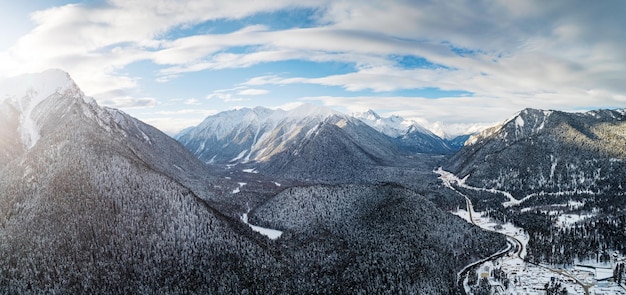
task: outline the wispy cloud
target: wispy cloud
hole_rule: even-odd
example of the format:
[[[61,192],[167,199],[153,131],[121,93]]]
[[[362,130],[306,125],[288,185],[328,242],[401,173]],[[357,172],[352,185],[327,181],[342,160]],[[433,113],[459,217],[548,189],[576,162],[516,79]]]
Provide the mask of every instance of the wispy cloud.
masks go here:
[[[200,101],[198,99],[194,98],[189,98],[191,99],[186,99],[184,102],[185,105],[201,105]]]
[[[152,113],[152,114],[161,115],[171,116],[172,115],[200,115],[204,117],[211,115],[216,114],[218,111],[210,109],[181,109],[183,110],[167,111],[157,111]]]
[[[157,105],[157,101],[155,98],[145,97],[139,98],[128,96],[122,97],[117,97],[109,99],[101,100],[100,103],[105,106],[116,108],[140,108],[153,107]]]
[[[239,95],[252,96],[268,94],[269,92],[268,90],[262,89],[258,89],[251,88],[247,89],[244,89],[238,92]]]
[[[524,107],[570,109],[625,106],[626,102],[626,35],[625,6],[617,2],[575,1],[463,1],[445,2],[419,1],[302,1],[288,0],[266,1],[169,1],[112,0],[100,3],[69,4],[36,12],[31,16],[35,29],[20,38],[14,45],[0,53],[0,74],[5,75],[59,68],[69,71],[86,93],[95,96],[101,103],[116,107],[156,106],[159,101],[144,88],[147,80],[171,85],[193,73],[244,69],[286,61],[301,60],[316,63],[332,62],[351,65],[353,70],[346,73],[325,72],[295,73],[268,70],[223,86],[230,89],[212,91],[207,97],[226,102],[247,101],[254,96],[261,97],[276,85],[333,87],[345,91],[342,95],[310,98],[327,105],[348,108],[363,107],[411,111],[415,117],[460,122],[492,121]],[[294,26],[277,29],[270,23],[243,22],[240,26],[224,32],[194,29],[196,25],[207,22],[219,23],[279,11],[287,11],[308,8],[315,14],[305,26]],[[399,95],[394,92],[426,88],[470,92],[472,97],[448,97],[432,99]],[[397,56],[410,56],[424,61],[427,66],[408,67],[398,62]],[[139,63],[150,65],[149,74],[129,74],[126,69]],[[201,99],[181,102],[200,107]],[[301,93],[293,93],[294,97],[306,96]],[[357,91],[359,98],[349,97]]]

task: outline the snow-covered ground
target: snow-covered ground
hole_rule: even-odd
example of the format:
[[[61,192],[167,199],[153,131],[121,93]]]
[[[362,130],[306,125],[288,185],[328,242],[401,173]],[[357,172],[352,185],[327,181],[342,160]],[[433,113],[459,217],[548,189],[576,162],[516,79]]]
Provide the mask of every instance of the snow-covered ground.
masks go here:
[[[271,239],[274,240],[278,239],[282,234],[283,232],[278,230],[266,228],[258,226],[253,225],[248,222],[248,215],[249,214],[245,213],[241,216],[241,220],[246,224],[253,230],[261,234],[266,236]]]
[[[588,213],[586,214],[561,214],[557,217],[556,224],[557,226],[561,227],[566,228],[570,227],[576,223],[595,216],[597,215],[594,213]]]
[[[452,213],[458,216],[469,222],[474,224],[484,229],[497,232],[513,238],[519,241],[522,245],[523,249],[520,255],[523,259],[526,255],[526,248],[529,240],[528,236],[523,229],[517,227],[510,223],[502,224],[494,221],[481,212],[477,212],[473,211],[472,215],[473,219],[473,223],[470,219],[468,210],[459,209],[459,210]]]
[[[480,265],[479,270],[488,265],[489,269],[500,268],[506,273],[511,283],[503,294],[545,294],[544,285],[554,279],[567,289],[568,294],[585,294],[582,284],[589,287],[589,294],[626,294],[626,289],[610,281],[600,281],[611,277],[613,264],[589,265],[595,267],[578,267],[562,268],[546,265],[536,265],[525,262],[522,258],[526,257],[526,247],[528,243],[528,237],[524,230],[515,226],[510,223],[500,224],[494,221],[481,212],[474,212],[472,214],[474,224],[484,229],[501,233],[518,240],[524,247],[519,256],[512,253],[494,261],[488,261]],[[454,214],[471,223],[468,210],[457,210]]]
[[[502,194],[510,200],[501,204],[506,207],[515,205],[519,205],[523,200],[518,200],[513,197],[509,192],[497,190],[492,188],[491,189],[485,188],[481,188],[470,186],[465,183],[469,175],[462,179],[458,178],[457,176],[450,172],[446,171],[440,167],[434,172],[440,175],[439,179],[443,181],[445,186],[452,188],[452,184],[455,184],[462,188],[479,191],[483,191],[492,193],[497,194]]]
[[[502,292],[498,292],[494,294],[545,294],[545,284],[554,280],[567,290],[568,294],[585,294],[585,287],[590,294],[626,294],[626,288],[608,280],[612,275],[612,270],[615,265],[591,265],[587,267],[575,267],[563,268],[547,265],[535,265],[524,261],[529,237],[522,228],[517,227],[510,223],[502,224],[491,219],[482,212],[475,212],[468,197],[464,195],[467,201],[468,210],[460,209],[452,213],[486,230],[497,232],[517,241],[522,245],[522,250],[516,253],[512,252],[501,258],[485,261],[478,266],[478,270],[501,268],[507,275],[510,281],[508,288]],[[435,171],[446,186],[454,190],[453,184],[466,188],[477,190],[488,190],[465,185],[464,179],[460,179],[451,173],[440,168]],[[557,225],[567,227],[577,222],[593,216],[593,213],[585,214],[562,214],[559,210],[558,214]],[[569,202],[562,207],[575,207],[583,206],[581,202]],[[509,196],[509,201],[502,205],[515,205],[521,202]],[[499,285],[490,275],[489,279],[492,284]],[[466,291],[470,294],[469,289],[465,281]]]
[[[233,190],[232,193],[233,194],[239,193],[240,192],[242,187],[246,185],[247,185],[247,183],[241,182],[239,182],[238,185],[238,187]]]

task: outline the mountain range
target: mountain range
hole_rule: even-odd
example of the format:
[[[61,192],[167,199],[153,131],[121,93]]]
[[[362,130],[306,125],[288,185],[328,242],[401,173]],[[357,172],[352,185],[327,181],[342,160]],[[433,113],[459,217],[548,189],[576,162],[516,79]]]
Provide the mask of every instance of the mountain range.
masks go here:
[[[306,104],[290,111],[276,110],[258,107],[252,109],[246,108],[224,112],[208,117],[199,125],[182,131],[174,137],[207,164],[236,165],[242,170],[258,172],[278,177],[294,179],[313,179],[336,182],[355,178],[354,171],[368,171],[379,167],[398,166],[405,157],[420,154],[448,154],[454,150],[443,140],[413,121],[405,120],[397,116],[383,118],[372,111],[358,114],[346,115],[321,107]]]
[[[400,149],[406,152],[411,153],[452,154],[455,150],[454,146],[449,145],[450,141],[441,138],[419,124],[412,120],[408,120],[396,115],[388,117],[382,117],[372,110],[369,110],[365,112],[352,114],[352,116],[362,121],[373,128],[389,137]]]
[[[238,139],[231,142],[236,154],[224,155],[210,154],[200,159],[178,142],[156,129],[118,110],[103,107],[84,95],[66,72],[51,70],[43,73],[16,77],[1,83],[0,116],[2,131],[0,138],[0,293],[146,293],[261,294],[321,292],[338,294],[394,292],[403,293],[419,291],[423,294],[453,293],[456,287],[454,273],[468,263],[505,246],[504,237],[477,229],[432,205],[428,198],[397,184],[308,185],[300,175],[292,183],[254,173],[237,172],[203,163],[213,161],[252,163],[272,175],[294,173],[316,178],[329,165],[346,165],[343,173],[352,173],[364,165],[388,165],[399,152],[389,138],[357,119],[319,109],[300,110],[306,115],[295,116],[260,108],[226,114],[255,127],[235,132],[223,125],[215,130]],[[262,212],[298,207],[305,225],[293,227],[272,222],[276,216]],[[250,221],[280,228],[285,233],[277,240],[271,240],[257,233],[243,221],[243,213],[250,213]],[[315,204],[302,207],[296,195],[310,200],[331,201],[331,207],[342,208],[324,215]],[[322,158],[321,150],[341,157],[340,162]],[[345,234],[359,228],[368,235]],[[268,143],[267,151],[258,148],[258,142]],[[434,222],[447,232],[435,230]],[[216,143],[207,141],[199,144],[207,146]],[[461,237],[463,245],[453,243]]]
[[[403,293],[437,294],[458,292],[456,273],[467,264],[501,250],[506,244],[504,236],[479,229],[446,212],[466,205],[459,192],[467,194],[477,208],[488,210],[493,218],[507,220],[527,230],[531,240],[527,253],[538,262],[561,254],[554,252],[550,236],[560,231],[553,227],[553,218],[540,210],[588,210],[602,225],[623,213],[626,163],[626,110],[599,110],[582,113],[526,109],[498,125],[458,140],[443,140],[416,123],[397,116],[384,118],[372,111],[348,115],[308,104],[289,111],[258,108],[227,111],[207,118],[200,125],[185,130],[173,138],[119,110],[99,106],[94,99],[85,96],[67,73],[57,70],[0,80],[0,293],[235,293],[239,294],[320,293],[328,294]],[[442,165],[464,184],[451,191],[437,180],[432,168]],[[622,238],[605,238],[604,248],[616,249]],[[258,233],[272,229],[283,234],[272,240]],[[507,193],[521,206],[503,207]],[[583,258],[598,251],[591,248],[576,255]],[[615,236],[604,232],[595,236]]]

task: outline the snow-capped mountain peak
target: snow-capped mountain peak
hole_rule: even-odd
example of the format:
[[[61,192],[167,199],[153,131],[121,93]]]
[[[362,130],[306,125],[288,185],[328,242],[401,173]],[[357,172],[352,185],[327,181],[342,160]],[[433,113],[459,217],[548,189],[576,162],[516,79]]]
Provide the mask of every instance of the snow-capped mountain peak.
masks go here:
[[[410,120],[406,120],[399,116],[395,115],[385,118],[382,117],[374,111],[370,109],[368,111],[360,113],[353,113],[352,116],[362,121],[378,131],[388,136],[393,138],[400,137],[408,133],[412,126],[418,124],[415,122]]]
[[[492,127],[485,129],[469,138],[466,144],[470,145],[475,144],[486,138],[492,137],[496,134],[500,134],[499,136],[503,138],[507,138],[512,135],[516,138],[521,138],[531,134],[536,134],[545,128],[547,123],[553,112],[549,110],[541,110],[529,108],[526,108],[503,122]]]
[[[41,102],[53,95],[58,95],[75,98],[82,98],[89,103],[93,103],[93,99],[85,97],[81,91],[71,78],[68,73],[60,70],[48,70],[41,73],[24,75],[0,81],[0,105],[10,103],[19,115],[19,131],[22,142],[27,148],[31,148],[36,144],[40,137],[39,131],[33,111]]]
[[[303,104],[295,108],[285,112],[285,115],[290,118],[313,118],[322,119],[336,115],[345,116],[338,112],[328,108],[311,104]]]
[[[412,152],[441,153],[449,153],[452,149],[439,137],[414,120],[409,120],[397,115],[392,115],[388,117],[382,117],[373,110],[369,110],[361,113],[353,113],[352,117],[356,118],[378,131],[389,137],[399,145],[408,151]]]
[[[374,111],[370,109],[368,111],[360,113],[354,113],[351,115],[369,125],[378,131],[390,137],[400,137],[413,132],[418,132],[430,135],[434,135],[432,132],[414,120],[406,119],[398,115],[392,115],[388,117],[382,117]]]

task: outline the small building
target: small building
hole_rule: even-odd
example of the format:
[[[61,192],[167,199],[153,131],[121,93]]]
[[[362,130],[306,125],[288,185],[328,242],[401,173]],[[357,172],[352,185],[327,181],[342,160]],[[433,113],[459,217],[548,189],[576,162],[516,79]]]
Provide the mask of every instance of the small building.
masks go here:
[[[479,277],[479,279],[484,278],[490,278],[491,276],[491,270],[492,268],[490,263],[486,263],[480,266],[482,267],[479,268],[477,273]]]

